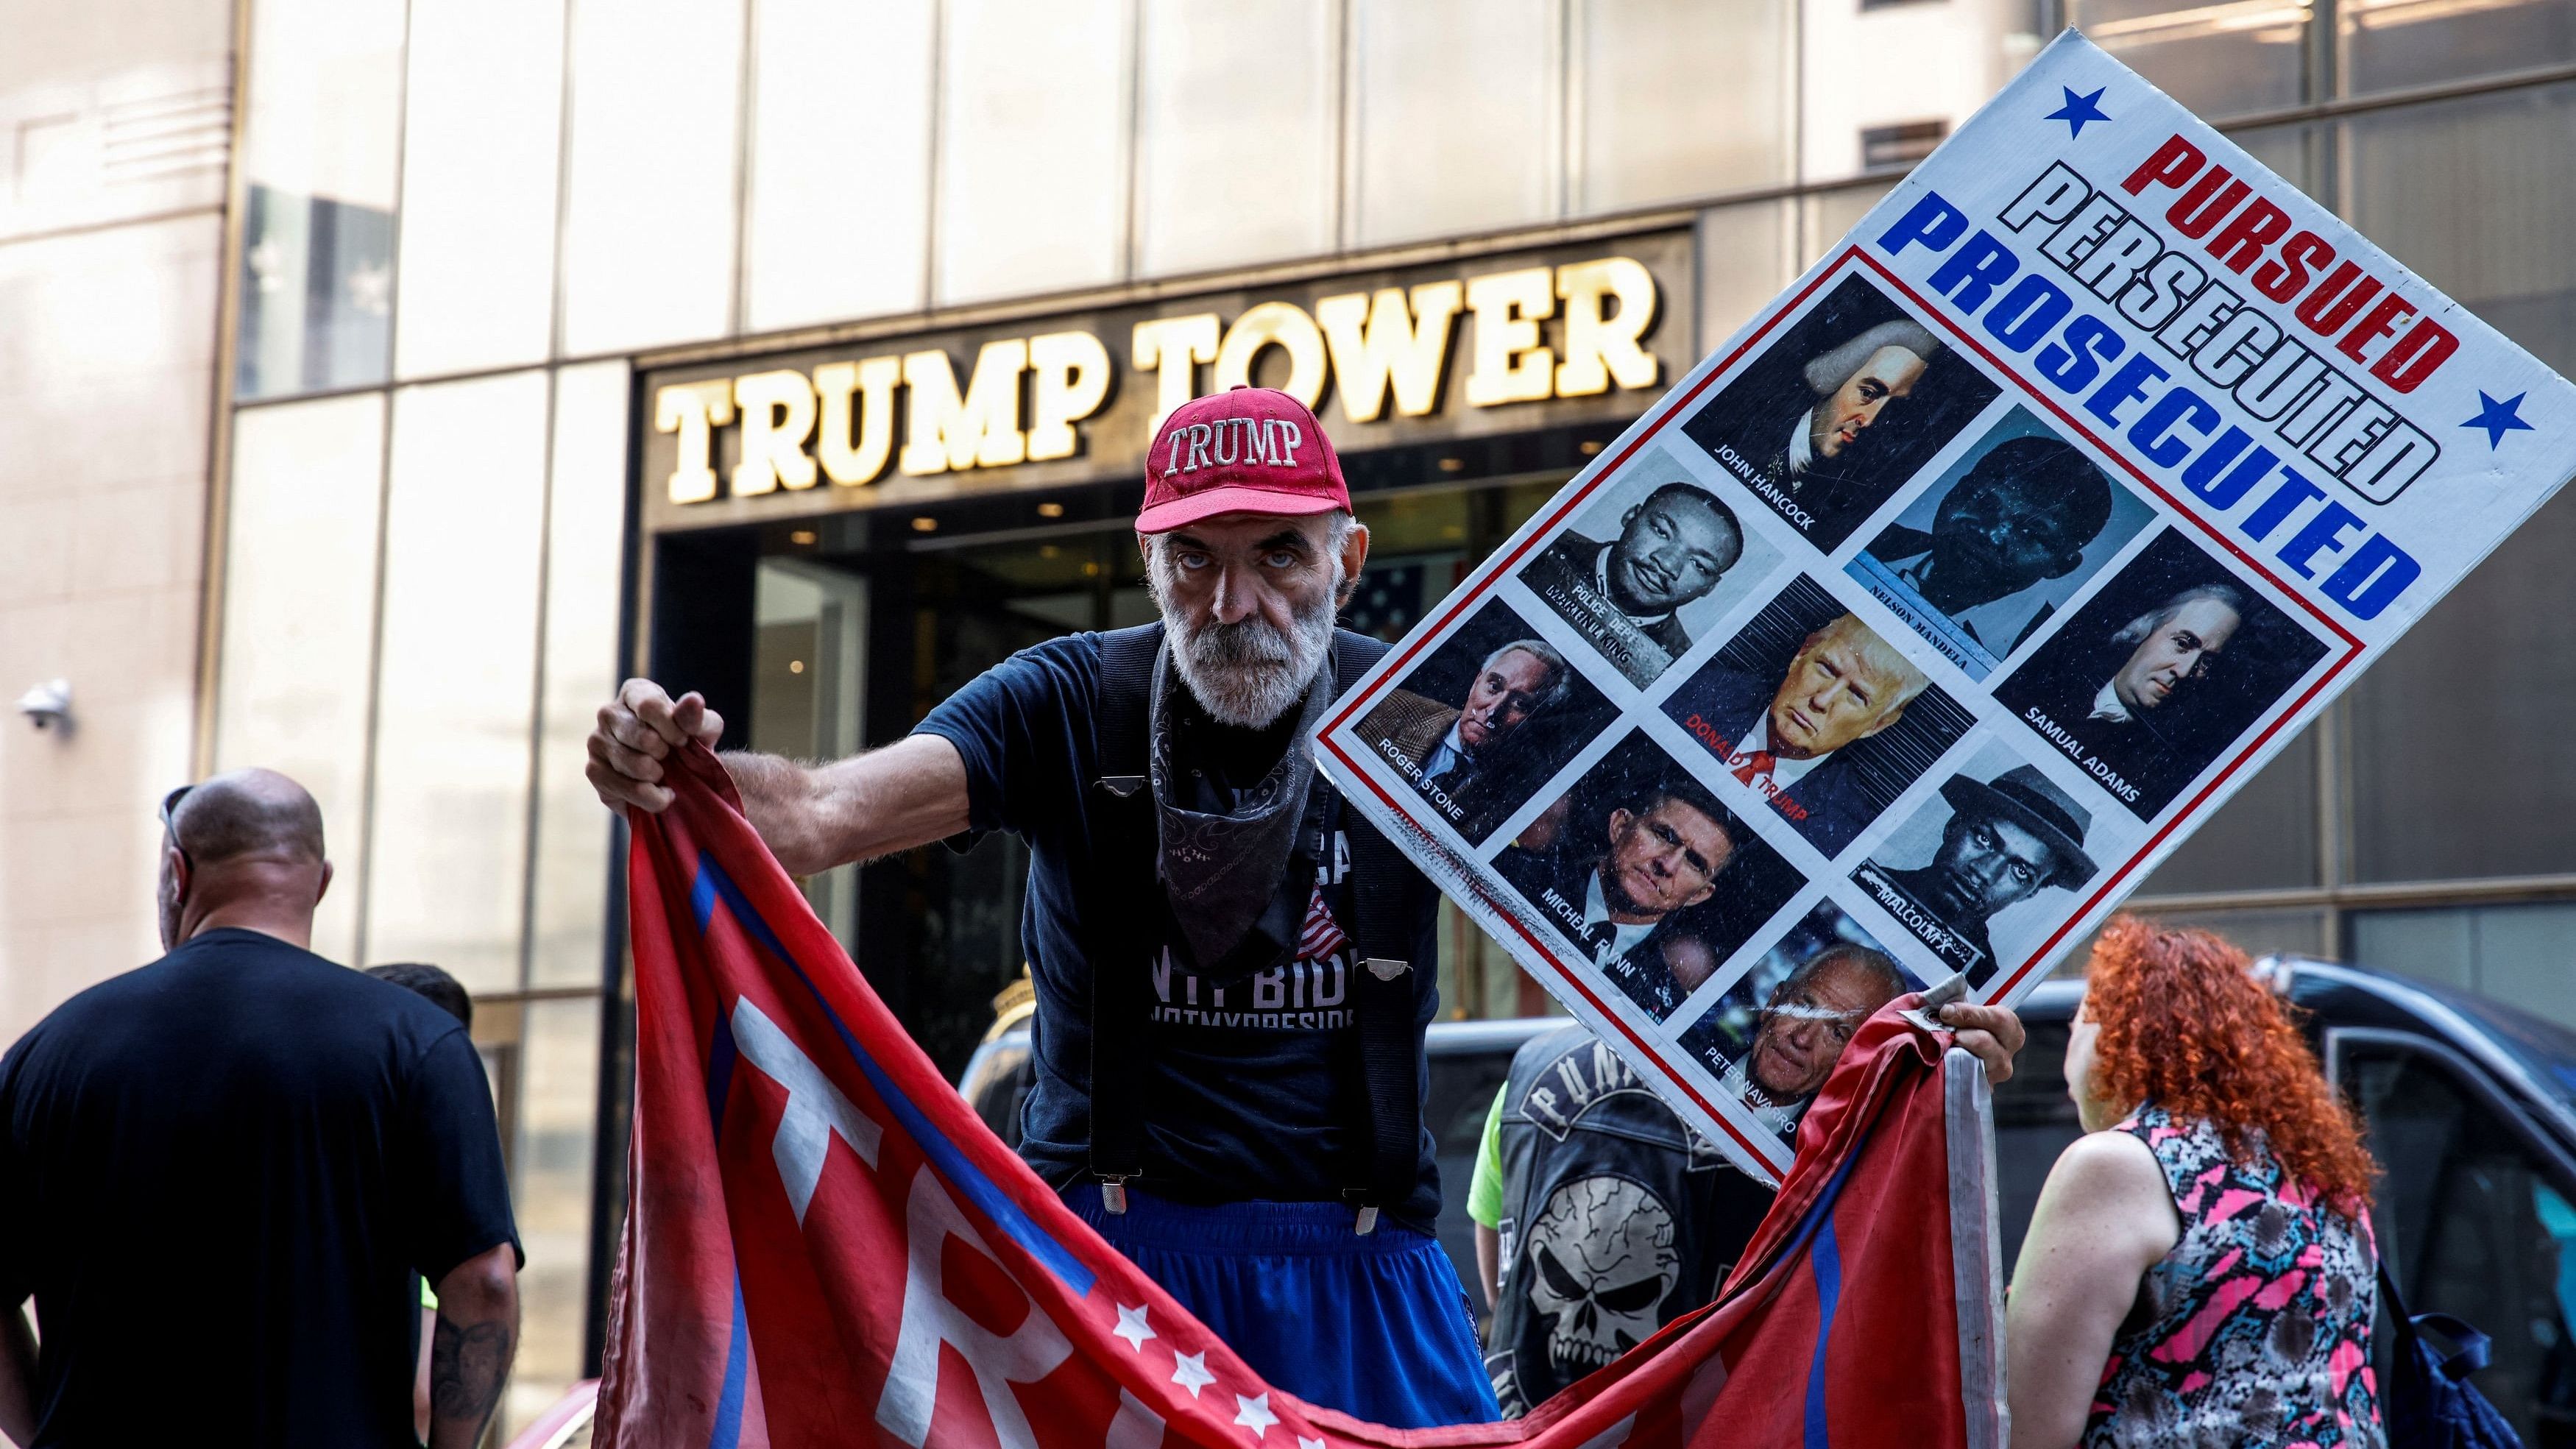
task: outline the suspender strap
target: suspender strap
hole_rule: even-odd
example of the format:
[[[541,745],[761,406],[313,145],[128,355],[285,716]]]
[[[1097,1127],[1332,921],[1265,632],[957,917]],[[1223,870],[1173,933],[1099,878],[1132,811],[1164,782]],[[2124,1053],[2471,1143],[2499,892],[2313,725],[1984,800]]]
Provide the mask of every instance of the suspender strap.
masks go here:
[[[1352,982],[1352,1001],[1357,1018],[1360,1077],[1367,1111],[1366,1158],[1346,1169],[1345,1181],[1358,1180],[1344,1195],[1358,1205],[1361,1232],[1373,1231],[1379,1210],[1410,1198],[1418,1176],[1421,1094],[1414,1040],[1418,971],[1431,963],[1416,962],[1415,897],[1422,883],[1394,843],[1355,812],[1343,811],[1343,827],[1349,840],[1351,936],[1361,961]],[[1386,653],[1387,645],[1356,633],[1336,634],[1334,660],[1338,693],[1345,693]]]
[[[1144,1037],[1150,1014],[1150,960],[1156,947],[1152,925],[1159,911],[1102,912],[1086,945],[1092,950],[1090,996],[1090,1165],[1111,1211],[1125,1211],[1125,1182],[1141,1174],[1143,1158]],[[1152,886],[1153,824],[1148,776],[1150,685],[1163,627],[1157,623],[1103,634],[1101,644],[1102,676],[1095,727],[1098,770],[1088,807],[1096,823],[1089,870],[1098,889],[1100,875],[1146,865],[1145,885]]]

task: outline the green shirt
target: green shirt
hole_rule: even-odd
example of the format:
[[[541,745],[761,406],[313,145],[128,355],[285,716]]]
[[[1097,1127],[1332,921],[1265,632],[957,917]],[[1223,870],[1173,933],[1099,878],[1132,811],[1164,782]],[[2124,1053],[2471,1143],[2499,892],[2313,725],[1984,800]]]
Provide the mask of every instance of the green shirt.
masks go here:
[[[1467,1211],[1472,1221],[1489,1229],[1498,1228],[1501,1216],[1503,1191],[1499,1132],[1508,1088],[1508,1082],[1497,1093],[1489,1110],[1473,1170],[1467,1201]]]

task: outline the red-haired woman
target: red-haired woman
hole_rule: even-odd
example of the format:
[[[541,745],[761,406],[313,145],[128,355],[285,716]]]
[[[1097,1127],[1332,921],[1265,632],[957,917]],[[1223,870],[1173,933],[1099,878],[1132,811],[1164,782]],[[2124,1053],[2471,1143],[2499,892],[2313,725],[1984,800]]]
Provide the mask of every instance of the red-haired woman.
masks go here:
[[[2327,1084],[2281,1001],[2251,975],[2244,953],[2206,931],[2160,929],[2119,917],[2097,942],[2067,1055],[2067,1080],[2086,1132],[2050,1172],[2017,1265],[2007,1316],[2011,1421],[2015,1449],[2142,1445],[2375,1445],[2383,1439],[2369,1359],[2376,1256],[2367,1214],[2373,1167],[2354,1121]]]

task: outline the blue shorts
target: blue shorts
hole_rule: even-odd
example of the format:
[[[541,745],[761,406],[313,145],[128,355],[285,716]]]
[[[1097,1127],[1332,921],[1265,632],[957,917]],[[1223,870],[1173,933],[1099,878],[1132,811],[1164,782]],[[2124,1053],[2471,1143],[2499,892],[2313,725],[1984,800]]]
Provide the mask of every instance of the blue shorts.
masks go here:
[[[1365,1237],[1355,1232],[1353,1209],[1334,1203],[1250,1202],[1210,1206],[1176,1204],[1130,1189],[1125,1214],[1107,1213],[1096,1185],[1083,1184],[1063,1193],[1068,1205],[1228,1344],[1265,1381],[1308,1402],[1391,1427],[1412,1428],[1492,1421],[1500,1417],[1465,1292],[1437,1239],[1386,1220]]]

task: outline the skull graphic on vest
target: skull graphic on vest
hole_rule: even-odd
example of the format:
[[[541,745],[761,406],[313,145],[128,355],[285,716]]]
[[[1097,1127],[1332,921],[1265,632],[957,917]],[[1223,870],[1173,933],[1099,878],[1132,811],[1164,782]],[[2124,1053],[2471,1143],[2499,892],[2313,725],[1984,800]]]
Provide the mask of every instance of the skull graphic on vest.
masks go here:
[[[1657,1311],[1680,1277],[1675,1221],[1665,1205],[1643,1186],[1623,1177],[1602,1175],[1578,1179],[1558,1186],[1527,1233],[1529,1301],[1534,1310],[1552,1317],[1548,1351],[1555,1366],[1571,1375],[1603,1366],[1652,1334],[1658,1326]]]

